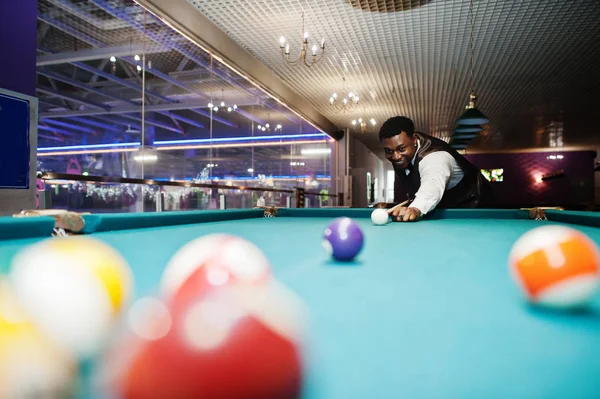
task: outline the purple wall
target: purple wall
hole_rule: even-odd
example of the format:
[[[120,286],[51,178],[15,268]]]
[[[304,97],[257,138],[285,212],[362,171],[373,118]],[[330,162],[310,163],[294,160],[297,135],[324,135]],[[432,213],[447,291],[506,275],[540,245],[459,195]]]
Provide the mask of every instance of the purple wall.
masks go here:
[[[504,181],[492,184],[498,206],[543,205],[564,205],[562,206],[589,204],[594,204],[594,169],[596,152],[592,151],[566,151],[558,153],[564,157],[560,159],[548,159],[549,155],[556,154],[551,152],[468,154],[464,156],[481,169],[504,168]],[[541,176],[550,174],[559,170],[564,170],[565,177],[539,182],[535,180]]]
[[[31,96],[35,96],[36,80],[37,0],[0,0],[0,52],[1,56],[0,69],[0,87]]]

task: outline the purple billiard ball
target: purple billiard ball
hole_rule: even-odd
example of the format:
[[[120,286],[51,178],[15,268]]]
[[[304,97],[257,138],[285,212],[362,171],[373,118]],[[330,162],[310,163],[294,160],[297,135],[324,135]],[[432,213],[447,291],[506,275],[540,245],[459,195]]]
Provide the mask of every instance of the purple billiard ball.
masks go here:
[[[351,261],[362,250],[364,239],[363,233],[358,224],[348,217],[342,217],[334,220],[324,231],[323,246],[333,258],[339,261]]]

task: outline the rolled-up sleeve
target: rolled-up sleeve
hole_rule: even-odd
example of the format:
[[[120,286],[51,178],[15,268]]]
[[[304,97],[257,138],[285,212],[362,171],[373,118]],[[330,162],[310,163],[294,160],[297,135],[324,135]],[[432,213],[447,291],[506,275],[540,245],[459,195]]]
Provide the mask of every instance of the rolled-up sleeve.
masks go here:
[[[452,175],[455,161],[450,153],[443,151],[438,151],[425,156],[419,163],[420,187],[415,195],[415,199],[410,206],[419,209],[424,216],[437,206],[441,200]]]

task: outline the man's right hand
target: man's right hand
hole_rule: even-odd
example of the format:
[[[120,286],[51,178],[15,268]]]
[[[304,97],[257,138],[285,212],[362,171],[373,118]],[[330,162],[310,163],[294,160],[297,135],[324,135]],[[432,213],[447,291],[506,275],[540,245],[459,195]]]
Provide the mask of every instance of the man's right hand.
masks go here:
[[[421,213],[419,209],[412,207],[399,207],[388,210],[393,222],[410,222],[417,221],[421,218]]]

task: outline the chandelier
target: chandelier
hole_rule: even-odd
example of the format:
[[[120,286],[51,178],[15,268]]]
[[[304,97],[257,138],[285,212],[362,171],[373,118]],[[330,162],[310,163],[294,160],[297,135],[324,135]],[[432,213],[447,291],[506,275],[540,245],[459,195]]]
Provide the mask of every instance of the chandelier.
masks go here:
[[[267,132],[271,132],[272,128],[270,122],[270,114],[268,114],[268,118],[267,122],[263,125],[259,124],[257,125],[257,129],[258,131]],[[282,126],[281,124],[277,124],[273,130],[276,132],[282,132]]]
[[[222,88],[222,92],[221,101],[219,105],[213,103],[212,98],[208,104],[208,107],[214,111],[214,112],[218,112],[221,109],[226,109],[229,113],[236,110],[238,108],[236,104],[231,105],[227,106],[226,105],[223,94],[224,90]]]
[[[360,117],[360,118],[352,120],[351,123],[355,131],[362,133],[364,133],[368,131],[369,127],[374,127],[376,124],[376,120],[373,118],[364,118]]]
[[[325,41],[324,37],[321,41],[320,47],[321,51],[317,57],[319,47],[315,44],[313,44],[311,49],[308,42],[309,34],[304,29],[304,13],[302,13],[302,33],[301,31],[302,38],[300,52],[299,56],[293,60],[290,59],[290,44],[286,42],[285,36],[281,36],[280,41],[280,47],[282,58],[290,65],[294,66],[302,62],[308,67],[311,67],[320,61],[325,51]],[[311,54],[310,62],[307,58],[307,54],[310,48]]]
[[[353,106],[358,104],[359,100],[359,97],[357,93],[349,92],[346,95],[346,81],[343,77],[343,89],[340,97],[335,91],[331,96],[329,100],[330,105],[334,106],[337,112],[345,112],[350,110]]]
[[[272,130],[271,127],[270,123],[266,122],[265,125],[257,125],[257,130],[265,132],[269,132]],[[277,124],[273,130],[276,132],[281,132],[282,130],[282,126],[281,124]]]

